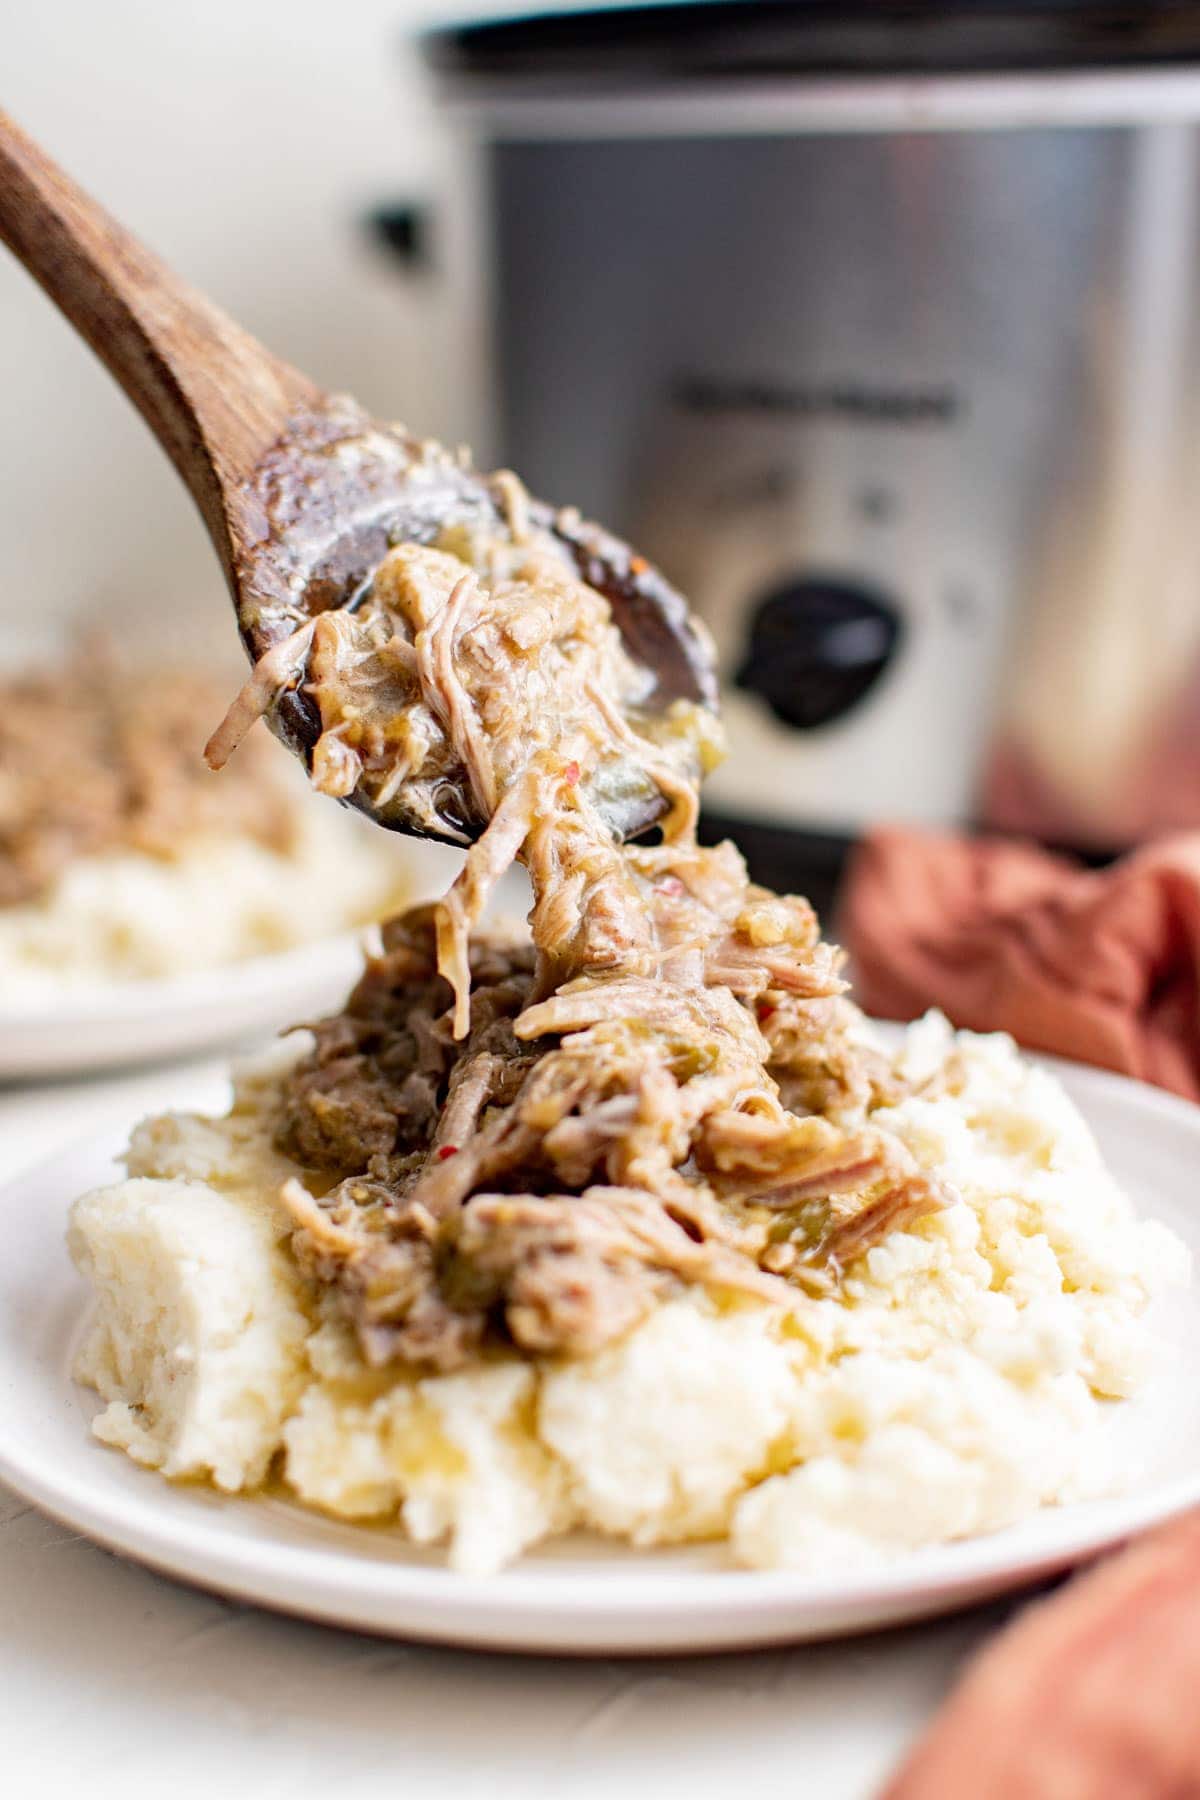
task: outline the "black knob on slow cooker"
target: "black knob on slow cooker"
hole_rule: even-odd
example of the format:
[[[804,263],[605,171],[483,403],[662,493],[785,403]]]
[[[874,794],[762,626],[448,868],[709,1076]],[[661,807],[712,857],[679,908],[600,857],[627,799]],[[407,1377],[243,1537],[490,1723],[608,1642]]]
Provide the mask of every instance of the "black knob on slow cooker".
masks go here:
[[[782,723],[801,729],[814,729],[847,714],[868,694],[894,656],[903,637],[903,621],[894,606],[878,592],[837,580],[801,579],[771,590],[752,612],[747,649],[734,678],[738,688],[758,694]]]

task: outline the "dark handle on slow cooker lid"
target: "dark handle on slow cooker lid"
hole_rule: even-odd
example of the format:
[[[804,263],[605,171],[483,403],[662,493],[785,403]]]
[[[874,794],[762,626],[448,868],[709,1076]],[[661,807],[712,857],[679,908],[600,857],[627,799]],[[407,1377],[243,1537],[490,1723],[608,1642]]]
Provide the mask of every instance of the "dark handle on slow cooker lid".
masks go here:
[[[433,210],[429,202],[419,200],[397,198],[380,201],[366,209],[361,218],[361,225],[372,244],[410,272],[421,272],[428,269],[432,264]]]

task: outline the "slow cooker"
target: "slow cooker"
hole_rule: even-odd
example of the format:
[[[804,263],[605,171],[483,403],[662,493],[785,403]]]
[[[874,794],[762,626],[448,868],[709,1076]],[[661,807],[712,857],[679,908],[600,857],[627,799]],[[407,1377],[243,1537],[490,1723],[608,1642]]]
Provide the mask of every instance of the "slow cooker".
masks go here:
[[[493,379],[490,448],[550,499],[578,502],[656,558],[708,621],[719,647],[732,754],[711,782],[708,807],[745,830],[849,837],[875,819],[991,824],[1102,852],[1200,818],[1200,7],[1176,4],[828,4],[820,0],[614,8],[471,24],[432,34],[425,47],[461,148],[443,229],[451,277],[469,286]]]

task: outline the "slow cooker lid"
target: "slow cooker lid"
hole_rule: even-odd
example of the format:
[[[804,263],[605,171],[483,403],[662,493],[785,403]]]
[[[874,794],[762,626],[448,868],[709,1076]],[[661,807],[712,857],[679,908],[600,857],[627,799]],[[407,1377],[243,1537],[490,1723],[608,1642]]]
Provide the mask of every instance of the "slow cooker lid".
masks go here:
[[[661,0],[655,4],[600,7],[468,22],[430,32],[423,41],[428,60],[453,86],[490,88],[501,85],[649,84],[786,75],[854,75],[1118,67],[1175,63],[1200,57],[1200,7],[1192,0],[1126,0],[1125,5],[1088,0],[827,0]]]

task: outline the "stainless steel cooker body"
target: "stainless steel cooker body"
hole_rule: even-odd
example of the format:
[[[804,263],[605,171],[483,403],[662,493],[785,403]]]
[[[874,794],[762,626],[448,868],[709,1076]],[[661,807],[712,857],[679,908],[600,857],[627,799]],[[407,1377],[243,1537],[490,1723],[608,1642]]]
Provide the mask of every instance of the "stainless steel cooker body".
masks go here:
[[[455,112],[468,156],[472,257],[461,278],[486,281],[499,450],[542,492],[581,503],[644,545],[693,599],[719,643],[733,753],[710,790],[719,808],[768,822],[849,830],[884,816],[940,823],[985,818],[1066,841],[1114,847],[1165,823],[1200,822],[1200,71],[1180,67],[1115,71],[704,82],[592,93],[476,88]]]

